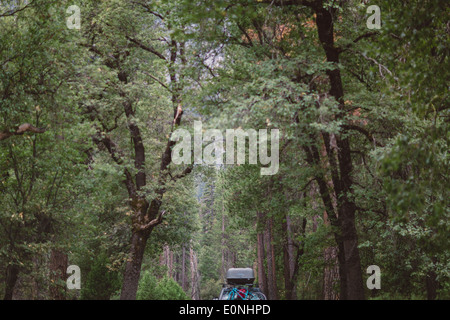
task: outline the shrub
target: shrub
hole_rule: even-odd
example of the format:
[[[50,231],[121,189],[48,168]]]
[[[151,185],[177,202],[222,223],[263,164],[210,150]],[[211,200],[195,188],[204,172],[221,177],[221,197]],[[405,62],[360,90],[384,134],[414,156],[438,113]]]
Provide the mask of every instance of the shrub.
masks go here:
[[[159,282],[149,271],[145,272],[140,281],[138,290],[137,295],[137,300],[188,300],[189,298],[178,283],[170,277],[164,276]]]
[[[107,255],[103,253],[96,257],[94,261],[90,271],[86,277],[85,284],[81,278],[82,282],[81,299],[86,300],[109,300],[112,294],[117,291],[120,287],[120,283],[119,276],[118,272],[110,271],[107,267],[109,260]]]
[[[148,271],[146,271],[141,278],[139,283],[139,287],[137,293],[137,300],[157,300],[156,290],[157,284],[157,279]]]
[[[173,279],[169,277],[166,276],[160,280],[156,288],[156,291],[158,295],[157,300],[187,300],[189,299],[187,295],[183,290],[181,286]]]
[[[222,288],[222,282],[219,280],[209,279],[204,283],[202,284],[200,292],[201,292],[201,299],[204,300],[211,300],[214,298],[218,298]]]

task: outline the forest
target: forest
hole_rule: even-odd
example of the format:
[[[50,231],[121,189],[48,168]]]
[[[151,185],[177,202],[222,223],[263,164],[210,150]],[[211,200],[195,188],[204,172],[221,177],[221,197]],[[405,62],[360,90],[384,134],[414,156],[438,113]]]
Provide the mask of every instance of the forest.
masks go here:
[[[450,7],[446,0],[0,0],[0,297],[6,300],[213,300],[219,296],[229,268],[252,268],[259,288],[269,300],[450,300],[450,190],[449,159]]]

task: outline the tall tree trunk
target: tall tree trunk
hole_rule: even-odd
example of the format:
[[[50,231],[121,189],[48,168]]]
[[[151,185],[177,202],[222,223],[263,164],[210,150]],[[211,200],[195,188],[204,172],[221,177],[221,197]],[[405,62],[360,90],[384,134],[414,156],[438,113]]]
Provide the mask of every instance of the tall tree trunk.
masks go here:
[[[294,258],[292,249],[294,244],[290,236],[291,231],[290,222],[290,218],[286,215],[285,219],[282,225],[283,234],[284,238],[283,249],[283,263],[284,269],[285,295],[287,300],[295,300],[295,294],[294,290],[295,288],[295,284],[293,280],[294,262],[295,258]]]
[[[181,270],[181,285],[184,291],[188,290],[187,289],[187,285],[186,270],[186,249],[184,245],[183,245],[182,249],[182,253]]]
[[[123,300],[136,300],[136,296],[138,287],[141,269],[146,244],[149,237],[152,229],[150,229],[143,231],[139,231],[133,230],[131,238],[131,245],[128,259],[127,260],[120,299]]]
[[[324,249],[324,258],[325,266],[323,276],[323,296],[324,300],[339,300],[339,295],[335,288],[335,284],[339,283],[340,274],[338,254],[339,254],[338,247],[329,247]],[[323,142],[321,153],[323,158],[328,160],[323,161],[322,168],[325,170],[331,170],[332,174],[332,179],[328,178],[327,183],[330,190],[336,190],[333,180],[334,178],[334,182],[338,181],[338,177],[336,163],[337,159],[333,148],[329,145],[332,145],[331,140],[337,138],[332,134],[323,132],[322,135]],[[338,207],[336,192],[330,193],[333,207],[333,209]],[[329,214],[324,209],[323,216],[323,220],[325,225],[329,226],[330,224]],[[342,284],[342,288],[341,292],[346,292],[346,283],[343,279]],[[331,212],[331,216],[337,216],[335,212]],[[346,278],[345,273],[342,273],[342,279]],[[341,258],[344,257],[342,253],[344,251],[341,251]]]
[[[199,300],[200,298],[199,285],[199,275],[198,271],[197,258],[191,244],[190,251],[190,256],[191,276],[191,298],[194,300]]]
[[[289,257],[289,267],[291,280],[293,280],[295,271],[295,267],[298,262],[297,260],[296,262],[296,257],[294,254],[294,248],[295,246],[294,241],[292,237],[293,232],[292,231],[292,224],[291,219],[288,215],[286,218],[287,239],[287,241],[288,248],[287,249],[287,253]],[[294,291],[295,289],[295,284],[293,287]]]
[[[169,277],[175,279],[175,275],[176,271],[174,268],[174,253],[172,249],[171,251],[169,247]]]
[[[13,264],[9,264],[6,269],[6,273],[5,286],[6,284],[5,291],[4,300],[12,300],[15,286],[18,278],[19,270],[18,266],[17,266]]]
[[[323,278],[323,290],[324,300],[338,300],[339,296],[338,292],[334,289],[339,280],[339,271],[338,256],[338,252],[337,247],[329,247],[324,250],[324,255],[325,265]]]
[[[168,246],[166,245],[163,246],[163,251],[161,255],[160,261],[160,265],[163,266],[167,266],[168,264]]]
[[[426,278],[426,283],[427,299],[430,300],[435,300],[437,297],[437,290],[439,286],[439,283],[437,279],[437,275],[434,270],[431,270],[427,273]],[[437,260],[435,257],[433,260],[434,264],[435,262],[436,264]]]
[[[258,280],[259,286],[262,292],[268,297],[267,274],[265,268],[265,252],[264,237],[264,233],[257,227],[258,230],[257,235],[257,268]],[[263,221],[263,215],[261,212],[257,212],[257,224],[258,226],[262,225]]]
[[[39,277],[39,275],[35,274],[34,274],[32,278],[32,300],[39,300],[40,298]],[[40,264],[40,259],[41,257],[37,255],[35,255],[32,257],[32,261],[34,270],[39,270]]]
[[[295,257],[294,258],[293,252],[291,256],[293,260],[291,272],[291,277],[290,282],[292,286],[292,287],[290,294],[290,298],[288,295],[287,299],[294,300],[298,299],[297,298],[296,285],[300,267],[299,262],[299,260],[304,253],[304,243],[300,242],[297,246]],[[306,229],[307,219],[303,217],[301,227],[301,233],[304,238],[306,231]],[[294,246],[293,240],[292,242],[292,246]],[[289,224],[288,227],[289,229]]]
[[[270,234],[271,244],[270,248],[271,252],[272,264],[272,273],[273,281],[274,299],[277,300],[278,298],[278,290],[276,274],[276,266],[275,257],[274,242],[273,223],[273,218],[272,216],[269,220]]]
[[[221,236],[221,279],[223,279],[223,282],[227,282],[225,281],[226,275],[226,270],[227,272],[225,261],[225,249],[226,251],[225,244],[225,240],[226,242],[225,236],[226,238],[225,229],[225,222],[224,203],[222,206],[222,217]]]
[[[272,218],[267,219],[267,224],[265,232],[264,240],[266,252],[267,262],[267,284],[268,300],[277,300],[278,298],[276,278],[276,271],[273,246],[272,222]]]
[[[165,245],[163,248],[163,255],[164,257],[162,266],[163,265],[167,267],[167,276],[176,280],[175,277],[176,272],[175,271],[173,268],[173,258],[174,260],[173,252],[168,245]]]
[[[50,257],[50,281],[51,279],[50,288],[50,296],[52,300],[65,300],[66,290],[67,269],[68,265],[68,257],[65,253],[60,250],[56,249],[52,249]]]
[[[356,207],[354,203],[348,196],[352,191],[352,175],[353,169],[349,139],[345,135],[345,131],[341,136],[336,135],[336,141],[337,147],[335,150],[339,164],[337,169],[334,164],[333,155],[329,153],[328,158],[330,162],[338,203],[338,225],[340,229],[337,238],[340,252],[339,263],[345,269],[341,274],[345,279],[345,288],[341,288],[341,299],[349,299],[353,300],[364,299],[364,292],[361,268],[355,219]],[[334,27],[332,14],[329,9],[323,7],[322,1],[318,1],[315,8],[316,14],[316,22],[319,38],[326,55],[327,61],[337,64],[339,63],[339,50],[334,43]],[[331,70],[327,70],[327,74],[330,82],[330,95],[334,97],[339,104],[341,113],[337,115],[337,118],[345,118],[343,85],[339,68],[337,67]],[[338,180],[335,173],[333,175],[333,170],[339,169],[340,176]]]

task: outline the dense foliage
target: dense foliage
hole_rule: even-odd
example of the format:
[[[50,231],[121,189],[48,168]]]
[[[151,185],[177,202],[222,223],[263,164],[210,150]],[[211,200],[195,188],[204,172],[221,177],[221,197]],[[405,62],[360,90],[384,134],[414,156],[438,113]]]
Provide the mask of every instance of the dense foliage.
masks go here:
[[[159,0],[5,1],[0,1],[0,291],[4,299],[124,299],[157,300],[211,299],[219,295],[228,267],[253,267],[260,287],[269,299],[450,299],[449,110],[449,8],[445,0],[377,1],[381,14],[381,29],[367,29],[367,1],[299,0]],[[225,135],[226,129],[279,129],[279,170],[273,175],[261,175],[261,169],[268,166],[260,159],[251,165],[248,151],[245,163],[208,165],[195,162],[196,155],[183,154],[191,163],[175,164],[171,150],[178,144],[171,138],[177,128],[194,135],[194,121],[202,121],[203,131],[217,129]],[[72,264],[81,268],[81,290],[66,289],[66,268]],[[381,289],[368,289],[366,269],[373,264],[381,268]],[[66,11],[71,4],[80,7],[81,29],[70,28],[74,11]]]

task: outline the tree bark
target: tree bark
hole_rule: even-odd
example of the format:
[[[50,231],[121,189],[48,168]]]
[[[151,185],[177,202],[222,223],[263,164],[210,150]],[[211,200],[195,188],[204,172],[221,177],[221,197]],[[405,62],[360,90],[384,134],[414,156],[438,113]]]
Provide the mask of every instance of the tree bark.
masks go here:
[[[324,300],[339,300],[339,294],[335,289],[335,285],[339,280],[339,275],[338,252],[337,247],[329,247],[324,250],[324,256],[325,264],[323,284],[323,295]]]
[[[226,270],[227,272],[225,261],[225,249],[226,251],[225,243],[226,239],[225,228],[225,213],[224,205],[222,205],[222,216],[221,235],[221,279],[223,279],[223,282],[227,282],[225,281],[226,275]]]
[[[282,225],[283,235],[284,235],[283,252],[284,277],[285,287],[285,298],[288,300],[295,300],[295,284],[293,274],[294,276],[294,267],[295,259],[293,255],[293,249],[294,244],[290,236],[291,231],[290,222],[290,218],[286,215],[285,219]]]
[[[187,285],[186,270],[186,249],[184,245],[183,244],[182,250],[182,254],[181,271],[181,285],[184,291],[188,290],[187,289]]]
[[[267,219],[267,224],[264,237],[267,261],[267,284],[268,300],[278,300],[278,292],[277,288],[276,275],[275,256],[273,244],[273,235],[272,230],[273,218]]]
[[[258,280],[259,286],[262,292],[268,297],[267,275],[264,263],[265,259],[264,234],[260,231],[258,226],[257,238],[257,268]],[[260,226],[263,222],[263,215],[261,212],[257,212],[257,225]]]
[[[338,181],[333,181],[336,192],[338,209],[338,225],[340,229],[337,237],[339,250],[340,250],[339,257],[340,267],[344,267],[344,271],[340,274],[345,278],[345,288],[341,288],[341,299],[346,299],[355,300],[364,299],[364,292],[358,245],[357,233],[355,223],[356,204],[347,196],[352,193],[352,175],[353,169],[349,139],[343,131],[341,136],[336,134],[336,142],[337,146],[336,150],[340,177]],[[323,4],[320,0],[315,8],[316,14],[316,22],[319,38],[326,55],[327,61],[336,64],[336,68],[331,70],[327,70],[327,74],[330,82],[330,95],[334,97],[339,104],[341,113],[336,116],[341,119],[345,114],[343,97],[344,97],[342,81],[340,71],[337,65],[339,62],[339,51],[334,42],[334,32],[333,17],[329,9],[323,8]],[[329,154],[330,165],[334,161],[333,156]],[[332,166],[331,170],[338,169]]]
[[[200,298],[199,285],[199,278],[197,262],[197,258],[193,249],[191,245],[190,252],[190,256],[191,276],[191,298],[194,300],[199,300]]]
[[[294,300],[298,299],[297,298],[296,285],[299,272],[300,269],[299,260],[304,253],[304,243],[300,242],[299,244],[298,242],[295,258],[292,252],[292,265],[290,282],[292,287],[290,292],[290,296],[287,297],[287,299]],[[301,233],[304,238],[306,231],[306,229],[307,219],[303,217],[301,227]],[[292,246],[294,246],[294,242],[292,240]]]
[[[51,279],[50,288],[50,296],[52,300],[65,300],[66,290],[66,285],[65,285],[67,277],[68,257],[65,253],[60,250],[56,249],[52,249],[50,259],[50,281]]]
[[[152,229],[150,229],[143,231],[137,231],[133,230],[131,238],[131,245],[130,250],[125,269],[123,283],[120,299],[123,300],[135,300],[137,292],[139,281],[142,263],[143,258],[147,241],[151,233]]]
[[[174,268],[174,255],[172,249],[171,251],[169,246],[168,255],[168,275],[170,278],[174,278],[175,271]]]
[[[341,223],[336,212],[336,210],[333,204],[332,196],[329,189],[323,173],[319,172],[315,176],[319,189],[319,193],[325,208],[330,224],[335,228],[334,235],[338,248],[339,273],[340,279],[340,295],[341,299],[346,299],[347,295],[347,266],[345,258],[345,253],[343,239],[341,232]],[[321,167],[320,155],[316,146],[312,145],[308,147],[304,146],[303,148],[306,154],[307,161],[311,166]],[[336,188],[335,191],[337,193]]]
[[[15,286],[18,278],[19,270],[18,266],[11,264],[9,264],[6,269],[6,274],[5,285],[6,283],[5,291],[4,300],[12,300]]]
[[[439,284],[437,280],[437,276],[435,272],[433,271],[429,271],[426,276],[426,283],[427,299],[430,300],[435,300],[437,297],[437,290],[439,286]]]

